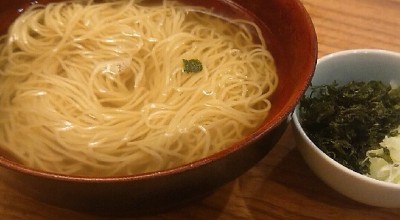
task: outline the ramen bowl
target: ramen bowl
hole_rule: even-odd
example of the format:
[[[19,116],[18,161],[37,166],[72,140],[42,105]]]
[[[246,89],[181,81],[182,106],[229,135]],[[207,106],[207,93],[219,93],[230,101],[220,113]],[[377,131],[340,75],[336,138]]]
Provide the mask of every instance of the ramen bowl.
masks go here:
[[[134,175],[113,177],[87,177],[63,175],[29,168],[11,159],[4,154],[0,156],[0,173],[2,180],[23,193],[44,202],[63,207],[105,215],[136,214],[145,214],[169,210],[180,206],[203,197],[226,183],[235,179],[252,167],[268,153],[281,136],[289,123],[288,117],[309,84],[314,71],[317,55],[317,43],[315,31],[311,19],[299,0],[272,0],[268,1],[258,0],[251,1],[241,0],[232,1],[224,0],[188,0],[182,2],[186,4],[209,7],[216,13],[226,17],[231,17],[247,19],[258,24],[275,61],[279,79],[279,84],[271,100],[273,104],[268,116],[256,130],[236,143],[221,151],[209,156],[175,168],[153,172]],[[48,3],[48,0],[6,0],[0,2],[0,31],[5,32],[12,21],[30,4]]]
[[[349,198],[364,204],[381,207],[400,208],[400,185],[377,180],[361,174],[347,168],[325,154],[309,137],[306,133],[301,124],[302,119],[299,113],[298,107],[296,107],[293,117],[293,126],[298,148],[305,161],[317,176],[333,189]],[[333,53],[319,59],[317,65],[315,73],[312,80],[312,85],[329,85],[335,80],[340,86],[351,81],[364,81],[377,80],[388,84],[392,82],[397,83],[400,81],[400,54],[395,52],[373,49],[357,49]]]

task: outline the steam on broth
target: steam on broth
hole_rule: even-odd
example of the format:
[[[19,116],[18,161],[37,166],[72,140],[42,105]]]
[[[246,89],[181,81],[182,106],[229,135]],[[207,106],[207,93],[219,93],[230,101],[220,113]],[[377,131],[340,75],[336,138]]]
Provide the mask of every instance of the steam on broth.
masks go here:
[[[258,27],[252,22],[237,19],[229,22],[202,8],[187,6],[171,1],[165,1],[157,5],[132,0],[128,1],[72,1],[33,6],[20,15],[10,27],[8,33],[0,38],[0,141],[2,149],[27,166],[35,169],[62,174],[96,176],[130,175],[171,168],[203,158],[230,146],[258,127],[267,116],[271,106],[269,98],[276,89],[278,82],[274,61],[264,42]],[[183,72],[183,60],[198,60],[203,68],[197,72]]]

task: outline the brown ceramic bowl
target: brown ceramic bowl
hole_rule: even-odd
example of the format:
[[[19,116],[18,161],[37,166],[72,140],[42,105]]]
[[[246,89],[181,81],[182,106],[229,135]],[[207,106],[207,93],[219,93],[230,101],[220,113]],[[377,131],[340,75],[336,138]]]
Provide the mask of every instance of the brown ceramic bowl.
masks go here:
[[[269,116],[258,129],[241,141],[220,152],[197,161],[172,169],[162,171],[131,176],[98,178],[75,177],[37,171],[28,168],[11,160],[4,155],[0,157],[0,174],[2,179],[21,192],[42,201],[63,207],[111,215],[127,213],[138,214],[168,210],[204,196],[226,183],[236,178],[253,166],[266,155],[282,135],[289,122],[289,117],[308,85],[314,72],[317,56],[317,43],[315,30],[308,14],[302,4],[297,0],[181,0],[187,4],[200,5],[214,8],[215,12],[230,17],[240,17],[254,21],[261,27],[268,46],[275,59],[280,80],[278,88],[272,99],[273,106]],[[0,32],[4,33],[9,25],[18,15],[18,10],[28,6],[33,2],[46,3],[50,0],[1,0],[0,5]]]

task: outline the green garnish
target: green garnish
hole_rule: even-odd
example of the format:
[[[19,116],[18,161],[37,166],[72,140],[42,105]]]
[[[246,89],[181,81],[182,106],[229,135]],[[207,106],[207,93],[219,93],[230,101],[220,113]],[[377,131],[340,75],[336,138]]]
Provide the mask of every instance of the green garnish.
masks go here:
[[[377,149],[381,148],[379,144],[386,135],[395,135],[394,130],[400,125],[400,89],[392,89],[392,87],[379,81],[371,81],[367,82],[351,82],[343,86],[339,86],[336,82],[330,85],[326,85],[311,87],[311,94],[308,96],[304,96],[300,103],[300,113],[301,123],[310,139],[323,151],[329,156],[343,165],[353,170],[362,174],[369,174],[369,161],[365,159],[367,150]]]
[[[373,152],[368,152],[369,156],[372,157],[376,158],[380,158],[386,161],[387,163],[392,164],[393,164],[393,161],[390,155],[390,150],[388,148],[384,147],[382,147],[383,152],[380,154]]]
[[[191,59],[189,60],[183,59],[183,71],[187,73],[196,73],[202,71],[203,67],[201,62],[197,59]]]

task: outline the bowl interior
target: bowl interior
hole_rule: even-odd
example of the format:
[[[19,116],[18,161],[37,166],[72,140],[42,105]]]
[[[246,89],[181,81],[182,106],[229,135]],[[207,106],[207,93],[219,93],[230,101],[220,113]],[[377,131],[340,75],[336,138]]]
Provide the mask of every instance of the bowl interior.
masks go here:
[[[263,34],[276,63],[279,77],[279,86],[271,99],[273,106],[269,116],[263,124],[253,133],[237,144],[221,152],[198,161],[182,166],[177,170],[191,169],[219,159],[232,152],[247,145],[247,144],[264,135],[277,126],[288,116],[305,90],[311,79],[316,62],[317,52],[317,46],[315,30],[307,13],[299,1],[276,0],[270,1],[257,0],[253,1],[238,0],[234,1],[226,0],[180,0],[184,3],[194,5],[201,5],[212,8],[216,12],[228,17],[243,18],[253,21],[260,26]],[[13,20],[25,9],[32,4],[45,4],[49,2],[56,2],[51,0],[39,0],[35,1],[27,0],[8,0],[0,2],[0,18],[2,21],[0,25],[0,34],[5,33]],[[48,174],[24,168],[4,157],[0,157],[0,163],[17,170],[30,173],[36,175],[48,175]],[[157,172],[153,175],[159,175],[163,172]],[[55,175],[49,175],[50,178]]]
[[[399,60],[400,54],[395,52],[373,49],[359,49],[357,50],[351,50],[343,51],[328,55],[318,60],[318,64],[315,71],[316,73],[311,81],[312,85],[321,85],[331,83],[335,80],[340,84],[345,84],[346,82],[353,81],[378,80],[387,83],[393,82],[397,84],[400,80],[400,64]]]

